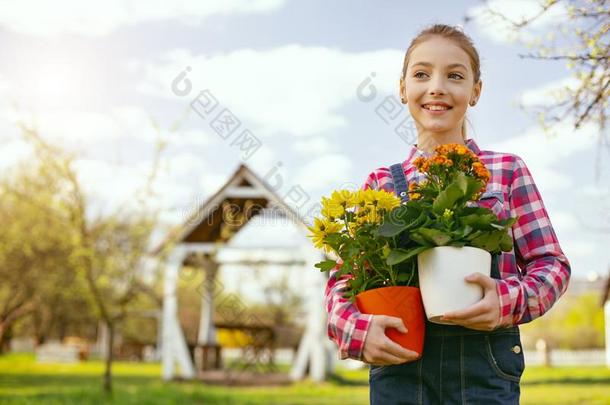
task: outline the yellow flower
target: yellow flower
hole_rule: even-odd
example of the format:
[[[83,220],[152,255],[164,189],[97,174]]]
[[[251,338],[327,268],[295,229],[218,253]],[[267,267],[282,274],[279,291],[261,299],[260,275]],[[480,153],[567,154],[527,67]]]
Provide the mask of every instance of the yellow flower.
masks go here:
[[[421,194],[417,191],[419,190],[420,186],[419,184],[415,182],[411,182],[410,184],[409,182],[409,191],[408,191],[410,199],[415,200],[419,199],[421,198]],[[425,182],[421,184],[421,186],[425,186]]]
[[[443,214],[443,218],[448,220],[449,219],[453,216],[453,211],[448,209],[445,209]]]
[[[372,189],[368,189],[364,191],[363,190],[362,196],[363,199],[366,205],[372,205],[376,206],[378,202],[378,197],[377,190]]]
[[[361,223],[358,222],[358,219],[357,222],[349,222],[348,225],[348,229],[351,236],[355,235],[357,230],[361,227]]]
[[[331,219],[338,218],[344,215],[345,211],[345,206],[338,204],[336,200],[333,200],[322,196],[322,208],[321,212],[326,218]]]
[[[307,228],[311,231],[311,235],[307,235],[312,238],[312,242],[316,248],[323,248],[327,251],[329,251],[329,247],[325,244],[324,239],[330,234],[339,232],[343,229],[343,225],[337,222],[326,220],[328,219],[314,218],[314,225]]]
[[[383,217],[378,211],[375,207],[370,207],[372,208],[368,211],[366,216],[364,217],[366,222],[371,223],[380,223]]]
[[[363,207],[364,207],[366,203],[365,196],[365,191],[361,190],[359,190],[355,193],[354,198],[354,204],[356,208]]]
[[[391,248],[386,244],[382,249],[382,256],[384,259],[387,258],[391,250]]]
[[[348,190],[335,190],[331,195],[330,201],[335,204],[341,205],[345,208],[351,208],[355,205],[356,201],[356,193],[352,192]]]
[[[400,199],[394,194],[381,190],[377,192],[378,198],[378,202],[377,207],[384,210],[389,211],[396,207],[400,206]]]

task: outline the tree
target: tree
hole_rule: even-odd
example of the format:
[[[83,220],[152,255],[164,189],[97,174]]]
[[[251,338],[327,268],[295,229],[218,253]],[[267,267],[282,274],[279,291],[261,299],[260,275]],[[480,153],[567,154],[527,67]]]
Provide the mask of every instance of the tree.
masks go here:
[[[565,62],[567,68],[573,73],[571,83],[554,92],[552,102],[534,107],[521,105],[522,109],[529,114],[532,110],[547,135],[558,124],[572,116],[574,130],[580,128],[586,124],[592,124],[598,128],[598,142],[596,172],[599,181],[601,153],[610,153],[610,144],[608,140],[607,121],[609,113],[608,99],[610,94],[610,49],[609,32],[610,3],[604,0],[540,0],[538,12],[516,20],[509,17],[507,13],[496,7],[499,2],[485,1],[483,7],[476,8],[477,17],[495,27],[507,26],[517,40],[523,43],[529,48],[537,49],[533,53],[519,54],[519,58]],[[534,25],[544,18],[552,22],[546,32],[539,34]],[[466,24],[476,16],[468,15],[463,18]],[[563,41],[557,41],[558,34],[561,34]]]
[[[147,207],[148,201],[146,197],[150,195],[150,184],[154,179],[162,145],[158,149],[148,181],[143,190],[134,194],[136,208],[128,210],[124,204],[109,214],[89,212],[90,200],[83,190],[74,167],[75,156],[45,142],[34,129],[21,125],[22,133],[34,148],[36,160],[38,164],[41,181],[54,181],[58,186],[48,198],[62,209],[59,214],[47,209],[48,216],[63,224],[62,232],[58,233],[62,242],[66,244],[67,251],[62,251],[61,255],[86,286],[92,303],[100,320],[106,324],[108,331],[103,388],[109,393],[112,389],[112,368],[114,339],[117,326],[129,314],[128,306],[142,293],[151,291],[144,280],[142,263],[149,249],[149,240],[156,224],[157,213]],[[40,217],[31,216],[32,225],[40,225]],[[38,239],[29,234],[24,236],[23,241]]]
[[[38,317],[40,321],[37,325],[42,326],[35,332],[38,342],[44,340],[48,328],[52,326],[54,316],[59,313],[58,303],[64,301],[66,297],[77,300],[84,299],[75,276],[75,270],[66,260],[71,250],[71,243],[64,236],[69,229],[66,225],[67,213],[57,197],[61,191],[61,181],[47,174],[43,166],[27,163],[5,173],[0,182],[0,222],[3,230],[0,234],[0,321],[0,348],[4,346],[3,342],[8,334],[19,321],[28,317]],[[81,313],[85,307],[81,307]]]
[[[589,292],[578,296],[569,295],[561,299],[547,314],[533,322],[522,325],[525,346],[533,346],[537,339],[541,338],[548,342],[551,347],[556,348],[577,350],[581,349],[602,348],[604,344],[604,315],[603,310],[599,305],[599,292]]]

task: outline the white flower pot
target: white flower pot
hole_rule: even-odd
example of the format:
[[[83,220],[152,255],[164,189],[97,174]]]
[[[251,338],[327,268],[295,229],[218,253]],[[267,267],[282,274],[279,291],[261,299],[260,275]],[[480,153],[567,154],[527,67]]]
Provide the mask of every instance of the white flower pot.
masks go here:
[[[470,274],[477,272],[490,276],[491,267],[491,254],[485,250],[473,247],[460,247],[442,246],[429,249],[418,255],[418,267],[419,283],[425,311],[427,317],[431,322],[443,324],[453,324],[448,321],[441,321],[440,317],[446,312],[463,309],[481,300],[483,296],[483,288],[477,284],[465,282],[464,278]]]

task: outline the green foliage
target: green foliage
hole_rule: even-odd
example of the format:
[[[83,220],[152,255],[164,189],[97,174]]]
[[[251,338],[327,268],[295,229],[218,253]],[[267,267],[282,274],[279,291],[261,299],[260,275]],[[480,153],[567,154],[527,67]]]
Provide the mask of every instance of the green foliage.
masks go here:
[[[400,263],[401,258],[406,259],[418,254],[430,248],[438,246],[453,246],[457,247],[470,246],[481,248],[493,254],[512,250],[512,239],[507,230],[515,223],[516,218],[511,218],[500,220],[489,208],[466,206],[469,196],[462,191],[468,189],[457,185],[449,193],[441,192],[437,198],[430,203],[425,201],[410,201],[387,214],[378,232],[380,236],[398,238],[408,241],[406,245],[401,246],[399,250],[394,249],[387,258],[394,264]],[[470,191],[476,193],[477,189]],[[443,200],[437,204],[438,199]]]
[[[456,247],[471,246],[486,250],[492,254],[511,250],[513,242],[508,230],[515,222],[517,218],[499,219],[490,208],[474,206],[482,195],[490,175],[488,171],[478,157],[463,145],[455,144],[446,144],[435,147],[435,155],[428,158],[422,157],[415,158],[413,165],[424,174],[425,180],[419,183],[412,183],[409,187],[410,201],[394,209],[385,215],[378,234],[383,237],[397,238],[403,242],[398,249],[393,250],[388,257],[392,264],[398,264],[402,260],[406,260],[430,248],[441,246],[451,246]]]
[[[577,296],[564,296],[556,303],[550,311],[539,318],[521,327],[529,347],[533,347],[538,339],[544,339],[551,348],[579,350],[578,349],[604,348],[604,316],[603,309],[599,304],[599,292],[592,292]]]
[[[194,404],[275,405],[291,404],[300,405],[328,405],[340,403],[360,405],[369,404],[368,368],[349,370],[338,364],[335,374],[323,383],[315,383],[307,380],[284,386],[263,386],[241,387],[216,385],[194,381],[163,382],[160,377],[161,373],[160,363],[152,364],[117,362],[114,367],[115,376],[115,393],[111,396],[103,395],[97,382],[103,369],[102,363],[94,361],[76,364],[37,364],[31,355],[9,355],[0,358],[0,402],[4,404],[131,404]],[[548,404],[557,405],[583,403],[608,403],[610,388],[610,370],[604,367],[574,367],[548,368],[527,366],[521,382],[521,404]],[[281,364],[281,369],[286,372],[289,366]]]

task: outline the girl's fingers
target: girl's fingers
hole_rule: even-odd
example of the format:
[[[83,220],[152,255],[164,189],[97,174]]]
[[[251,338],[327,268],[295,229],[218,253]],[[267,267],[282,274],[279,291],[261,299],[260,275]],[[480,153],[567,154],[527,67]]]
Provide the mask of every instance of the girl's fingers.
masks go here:
[[[480,315],[472,318],[456,321],[453,322],[462,326],[467,327],[473,329],[487,331],[491,329],[491,320],[488,314],[483,314],[485,315]]]
[[[461,322],[466,321],[470,318],[480,316],[487,313],[487,309],[485,304],[482,300],[464,309],[451,312],[444,314],[444,319],[457,322]]]
[[[401,358],[405,360],[408,360],[416,358],[419,355],[415,352],[407,349],[401,346],[397,343],[388,338],[387,338],[385,344],[384,342],[383,350],[396,357]]]
[[[374,362],[374,364],[383,365],[389,365],[405,363],[406,359],[399,357],[387,352],[382,352]]]

